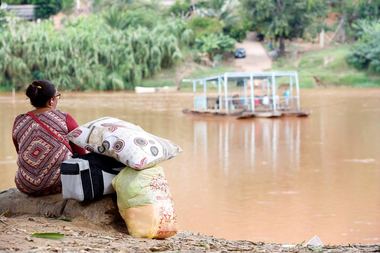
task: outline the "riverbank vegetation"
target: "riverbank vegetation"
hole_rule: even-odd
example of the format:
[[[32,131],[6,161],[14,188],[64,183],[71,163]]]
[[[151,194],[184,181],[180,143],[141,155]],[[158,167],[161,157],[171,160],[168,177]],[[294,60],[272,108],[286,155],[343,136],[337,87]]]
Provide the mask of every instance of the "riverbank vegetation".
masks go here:
[[[292,60],[289,58],[283,58],[276,61],[273,68],[279,70],[289,70],[289,69],[298,71],[301,87],[308,88],[332,86],[366,87],[379,87],[380,79],[379,75],[370,71],[364,70],[358,70],[352,67],[347,61],[347,56],[352,54],[351,45],[347,44],[344,45],[334,46],[321,50],[313,50],[302,53],[296,59]]]
[[[146,20],[145,25],[136,25],[139,15],[146,16],[140,12],[119,12],[112,8],[99,14],[65,21],[64,28],[56,29],[52,22],[46,21],[39,23],[10,23],[1,35],[0,48],[0,58],[3,59],[0,63],[0,83],[20,89],[26,83],[33,79],[49,79],[60,85],[60,89],[73,90],[111,90],[132,89],[134,83],[138,83],[144,78],[152,76],[163,68],[169,68],[182,56],[179,47],[191,41],[191,32],[181,20],[173,18],[164,19],[151,10],[149,15],[155,14],[155,20]],[[152,26],[153,21],[157,23]]]
[[[368,19],[360,19],[350,25],[350,29],[346,28],[355,39],[353,43],[341,43],[322,49],[312,50],[306,53],[302,53],[296,58],[289,57],[280,59],[275,63],[275,68],[280,69],[294,69],[298,70],[304,87],[326,86],[328,85],[358,87],[379,87],[380,79],[380,47],[378,42],[380,38],[380,25],[378,20],[372,20],[373,16]],[[298,54],[297,48],[292,48],[290,55]]]
[[[378,40],[380,33],[378,22],[380,15],[380,3],[366,0],[354,1],[339,0],[331,1],[327,4],[323,0],[303,1],[295,1],[285,0],[281,2],[261,0],[222,0],[200,1],[195,5],[187,0],[179,0],[169,7],[164,8],[159,2],[143,1],[94,1],[90,12],[85,15],[75,15],[74,1],[66,0],[55,5],[51,1],[13,0],[9,3],[38,4],[39,8],[49,12],[37,17],[44,18],[62,11],[73,15],[66,15],[57,26],[52,18],[39,21],[27,22],[15,19],[10,14],[0,9],[0,90],[21,89],[33,79],[49,79],[58,84],[60,89],[77,91],[92,90],[129,90],[137,86],[181,86],[182,80],[225,71],[234,71],[230,64],[236,42],[244,40],[248,31],[256,31],[267,47],[269,55],[275,57],[275,69],[295,69],[300,72],[301,80],[306,88],[321,85],[379,86],[380,65]],[[331,33],[333,37],[327,48],[294,55],[291,41],[298,38],[311,41],[315,41],[321,31]]]

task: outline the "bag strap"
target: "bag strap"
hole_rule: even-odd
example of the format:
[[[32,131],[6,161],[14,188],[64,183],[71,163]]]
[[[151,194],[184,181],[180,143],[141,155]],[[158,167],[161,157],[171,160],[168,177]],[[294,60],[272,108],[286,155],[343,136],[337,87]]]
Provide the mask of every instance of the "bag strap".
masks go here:
[[[72,152],[72,149],[68,141],[66,141],[64,137],[61,134],[57,133],[59,132],[55,133],[44,123],[34,114],[32,112],[28,112],[27,115],[28,115],[36,122],[42,127],[46,130],[54,137],[59,141],[62,143]]]

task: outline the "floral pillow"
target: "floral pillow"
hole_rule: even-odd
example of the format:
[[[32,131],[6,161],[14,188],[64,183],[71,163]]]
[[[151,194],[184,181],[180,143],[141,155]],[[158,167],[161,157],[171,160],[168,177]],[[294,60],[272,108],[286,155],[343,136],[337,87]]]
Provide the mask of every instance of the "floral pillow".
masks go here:
[[[68,134],[68,139],[77,145],[89,151],[98,153],[112,157],[130,167],[137,170],[140,170],[151,167],[161,162],[172,158],[179,154],[182,150],[179,146],[166,139],[158,137],[145,131],[140,127],[131,123],[116,118],[108,117],[104,117],[87,123],[76,128]]]

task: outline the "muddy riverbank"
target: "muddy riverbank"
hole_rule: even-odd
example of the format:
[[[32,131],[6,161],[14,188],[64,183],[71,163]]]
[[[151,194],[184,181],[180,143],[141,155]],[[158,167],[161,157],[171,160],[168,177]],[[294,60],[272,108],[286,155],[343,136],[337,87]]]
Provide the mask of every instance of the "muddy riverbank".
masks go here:
[[[191,232],[182,231],[175,236],[171,238],[163,240],[139,239],[130,237],[122,227],[117,228],[110,226],[101,226],[92,224],[89,220],[76,219],[70,222],[62,220],[49,218],[25,215],[10,218],[2,216],[0,221],[0,251],[3,252],[162,252],[166,251],[173,252],[253,252],[313,252],[317,251],[330,252],[380,252],[380,245],[365,245],[327,246],[316,248],[300,245],[290,245],[259,242],[254,242],[243,240],[232,241]],[[62,239],[56,240],[37,238],[30,236],[37,232],[58,232],[65,235]]]
[[[88,204],[82,204],[72,200],[67,201],[62,199],[59,194],[55,195],[37,198],[29,197],[13,188],[0,193],[0,252],[174,252],[227,252],[231,251],[238,252],[313,252],[317,251],[332,252],[380,252],[380,245],[344,245],[311,247],[302,242],[296,245],[261,242],[254,242],[246,240],[227,240],[194,232],[180,231],[176,236],[163,240],[140,239],[129,236],[126,225],[120,220],[115,211],[114,199],[110,196],[99,201]],[[49,233],[62,233],[62,238],[57,240],[38,238],[31,236],[35,233]]]

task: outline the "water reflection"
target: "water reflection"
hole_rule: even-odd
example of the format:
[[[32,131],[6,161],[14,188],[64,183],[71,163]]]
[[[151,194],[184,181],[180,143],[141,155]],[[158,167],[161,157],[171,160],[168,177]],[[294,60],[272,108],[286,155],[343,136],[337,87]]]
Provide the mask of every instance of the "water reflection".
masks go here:
[[[213,149],[217,150],[216,156],[220,162],[220,165],[227,176],[229,169],[234,169],[230,160],[230,156],[239,156],[240,162],[250,170],[254,170],[264,165],[274,171],[283,164],[295,170],[299,169],[300,158],[301,132],[301,121],[289,119],[275,119],[237,120],[229,120],[224,118],[219,121],[213,121],[199,120],[194,122],[194,144],[193,148],[196,156],[205,161],[208,161],[210,154],[214,155]],[[281,152],[286,154],[286,159],[280,156]],[[237,153],[236,150],[242,151]]]

